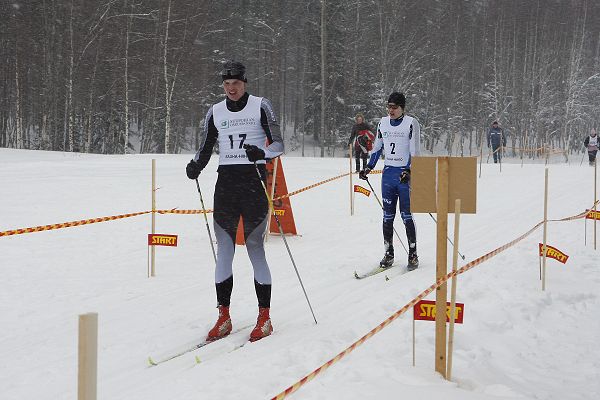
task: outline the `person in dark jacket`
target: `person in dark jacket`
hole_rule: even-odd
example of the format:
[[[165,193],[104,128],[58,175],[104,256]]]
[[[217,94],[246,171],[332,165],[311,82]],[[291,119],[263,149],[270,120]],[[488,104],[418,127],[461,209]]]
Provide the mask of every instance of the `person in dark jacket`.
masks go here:
[[[595,161],[599,146],[600,146],[596,130],[592,128],[591,133],[584,141],[584,145],[588,151],[589,163],[590,166],[594,166]]]
[[[506,138],[503,132],[502,128],[499,127],[498,121],[494,121],[491,127],[488,132],[487,137],[488,148],[490,148],[493,152],[493,158],[495,163],[501,162],[502,148],[504,146],[506,146]]]
[[[355,123],[352,129],[352,132],[348,144],[351,145],[354,141],[354,150],[356,166],[356,172],[361,172],[361,165],[360,161],[362,160],[362,169],[366,168],[369,151],[373,148],[372,147],[375,135],[372,129],[364,120],[364,116],[360,113],[355,116]]]

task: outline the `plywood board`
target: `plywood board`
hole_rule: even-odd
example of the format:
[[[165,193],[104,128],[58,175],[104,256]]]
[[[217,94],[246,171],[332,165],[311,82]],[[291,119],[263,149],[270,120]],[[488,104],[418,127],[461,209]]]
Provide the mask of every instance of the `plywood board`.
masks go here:
[[[437,161],[436,157],[413,157],[411,160],[411,192],[410,196],[411,200],[411,213],[421,213],[436,212],[436,167]]]
[[[450,213],[453,212],[456,199],[461,199],[461,213],[471,214],[476,212],[477,176],[477,157],[447,157],[449,162],[448,202],[447,208]],[[413,157],[411,161],[411,212],[416,213],[426,213],[437,212],[437,157]]]

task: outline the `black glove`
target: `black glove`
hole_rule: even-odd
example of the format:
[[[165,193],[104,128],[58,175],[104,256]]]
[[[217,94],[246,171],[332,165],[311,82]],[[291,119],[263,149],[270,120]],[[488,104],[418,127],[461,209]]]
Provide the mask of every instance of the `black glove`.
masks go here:
[[[405,169],[407,170],[402,171],[400,175],[400,182],[403,183],[409,183],[410,181],[411,172],[410,169]]]
[[[366,168],[360,171],[359,174],[359,178],[363,180],[367,180],[368,179],[367,176],[370,172],[371,170],[371,168],[367,167]]]
[[[250,162],[256,162],[256,161],[265,159],[265,154],[264,150],[263,150],[258,147],[254,145],[247,145],[247,144],[243,146],[246,152],[247,157]]]
[[[198,163],[192,159],[187,165],[186,169],[186,173],[189,179],[197,179],[202,169]]]

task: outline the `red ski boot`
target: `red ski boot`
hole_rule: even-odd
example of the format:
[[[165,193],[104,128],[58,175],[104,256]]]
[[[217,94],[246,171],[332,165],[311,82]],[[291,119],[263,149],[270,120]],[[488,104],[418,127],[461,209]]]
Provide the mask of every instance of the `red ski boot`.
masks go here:
[[[254,342],[263,338],[270,335],[273,331],[273,330],[269,314],[269,308],[264,308],[260,307],[259,310],[259,314],[257,319],[257,323],[250,336],[250,341]]]
[[[230,334],[232,330],[232,324],[231,319],[229,313],[229,307],[219,305],[218,308],[219,312],[219,316],[217,321],[214,326],[209,332],[207,336],[206,341],[214,341],[222,338]]]

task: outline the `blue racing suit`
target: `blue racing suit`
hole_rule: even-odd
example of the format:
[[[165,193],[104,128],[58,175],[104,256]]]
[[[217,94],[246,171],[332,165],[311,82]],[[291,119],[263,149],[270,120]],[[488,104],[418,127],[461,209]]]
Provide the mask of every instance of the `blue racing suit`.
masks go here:
[[[368,165],[368,169],[373,169],[382,153],[385,154],[385,159],[382,180],[383,218],[383,234],[385,250],[393,252],[393,224],[395,217],[397,204],[405,226],[410,252],[416,252],[416,229],[410,209],[410,182],[401,182],[400,178],[404,170],[410,172],[411,157],[420,155],[420,126],[417,120],[412,117],[404,115],[397,119],[392,119],[388,116],[381,119],[377,129],[377,136]]]

